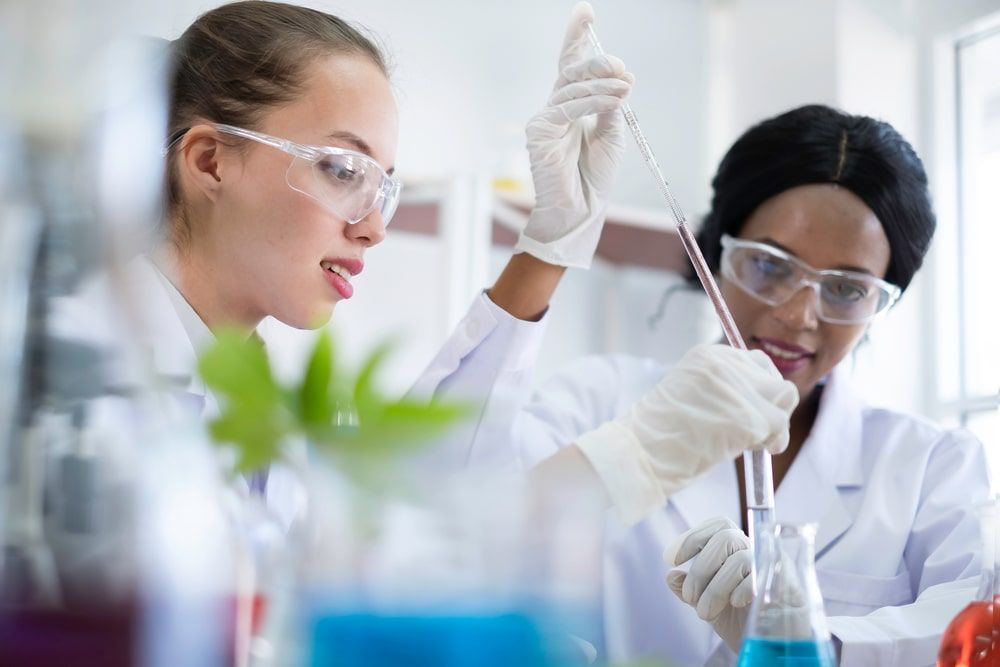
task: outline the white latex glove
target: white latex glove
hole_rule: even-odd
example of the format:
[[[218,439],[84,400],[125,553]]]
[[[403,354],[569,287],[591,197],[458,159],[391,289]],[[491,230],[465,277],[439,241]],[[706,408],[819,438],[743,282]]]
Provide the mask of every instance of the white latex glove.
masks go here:
[[[699,618],[707,621],[733,652],[739,651],[754,596],[751,576],[753,555],[749,538],[729,519],[719,517],[708,520],[683,534],[665,550],[664,560],[676,566],[691,560],[688,572],[675,568],[668,573],[667,582],[672,591],[683,601],[696,609]],[[810,638],[814,631],[811,612],[817,612],[822,618],[822,605],[812,608],[794,562],[784,552],[771,555],[781,559],[767,574],[769,582],[769,597],[760,603],[766,608],[758,617],[762,622],[755,629],[764,636],[792,638]]]
[[[749,538],[729,519],[719,517],[707,521],[684,533],[666,550],[664,557],[670,566],[678,566],[693,558],[688,572],[675,567],[667,575],[667,583],[674,594],[684,602],[696,609],[699,618],[708,622],[731,650],[738,653],[753,597],[752,564],[753,557]]]
[[[787,447],[789,415],[799,400],[794,384],[783,379],[767,356],[762,351],[745,351],[718,344],[693,347],[629,412],[579,437],[576,444],[593,466],[623,520],[630,524],[640,519],[650,510],[662,506],[668,496],[684,487],[717,463],[734,458],[748,449],[779,453]]]
[[[526,130],[527,144],[537,202],[515,247],[515,252],[526,252],[548,263],[571,267],[589,268],[601,233],[609,195],[625,144],[621,106],[635,80],[620,59],[610,55],[592,56],[585,25],[595,19],[590,3],[580,2],[573,9],[559,61],[559,75],[547,106],[529,121]]]

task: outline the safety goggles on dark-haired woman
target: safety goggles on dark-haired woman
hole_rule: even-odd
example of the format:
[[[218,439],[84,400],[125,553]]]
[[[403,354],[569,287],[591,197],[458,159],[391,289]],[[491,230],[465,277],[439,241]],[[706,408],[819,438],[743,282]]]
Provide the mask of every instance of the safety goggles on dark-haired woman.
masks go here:
[[[860,272],[840,270],[818,270],[786,252],[769,244],[735,238],[724,234],[721,241],[723,248],[721,266],[723,276],[757,299],[771,306],[783,305],[806,286],[814,289],[817,296],[817,317],[824,322],[835,324],[860,324],[870,321],[893,305],[901,293],[900,288],[874,276]]]

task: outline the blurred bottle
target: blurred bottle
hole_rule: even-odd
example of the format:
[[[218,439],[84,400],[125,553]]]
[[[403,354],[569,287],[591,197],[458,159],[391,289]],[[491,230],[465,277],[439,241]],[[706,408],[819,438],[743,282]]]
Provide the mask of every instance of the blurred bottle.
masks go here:
[[[821,595],[815,571],[814,552],[815,525],[799,525],[769,524],[762,529],[759,536],[757,594],[752,605],[738,662],[738,667],[835,667],[836,659],[823,608]]]
[[[161,197],[166,53],[163,41],[126,39],[129,4],[122,0],[54,0],[42,3],[0,3],[0,177],[0,378],[0,536],[0,664],[26,667],[57,665],[183,665],[215,667],[224,661],[222,597],[228,571],[228,536],[218,500],[219,477],[200,423],[182,410],[168,379],[153,376],[142,348],[142,296],[131,292],[126,263],[156,228]]]
[[[433,667],[557,667],[588,664],[593,648],[576,637],[598,641],[603,515],[599,502],[562,505],[556,499],[531,497],[522,481],[472,472],[439,474],[412,460],[388,460],[377,478],[358,477],[328,458],[314,454],[308,468],[311,529],[301,563],[297,628],[300,651],[294,664],[372,667],[394,664]],[[352,429],[351,419],[341,421]]]
[[[980,528],[982,547],[982,570],[976,598],[951,621],[943,635],[937,662],[938,667],[993,667],[1000,664],[1000,498],[995,498],[979,507]]]
[[[530,169],[530,163],[525,145],[524,127],[519,124],[504,124],[498,128],[495,134],[493,157],[491,163],[492,185],[495,191],[521,198],[530,201],[534,195]]]

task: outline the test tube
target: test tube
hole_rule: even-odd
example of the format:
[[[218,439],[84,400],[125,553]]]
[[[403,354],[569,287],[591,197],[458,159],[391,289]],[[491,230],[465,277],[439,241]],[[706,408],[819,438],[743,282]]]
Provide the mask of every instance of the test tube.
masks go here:
[[[734,321],[678,203],[672,194],[668,184],[629,104],[625,102],[621,107],[625,122],[637,144],[644,162],[654,177],[676,224],[676,228],[686,252],[704,289],[708,296],[719,319],[727,341],[731,346],[746,350],[746,345]],[[744,479],[750,536],[752,542],[760,524],[774,522],[774,496],[772,476],[771,455],[765,451],[748,451],[743,454]],[[596,54],[603,55],[604,51],[593,28],[593,24],[588,22],[587,27],[589,39]]]

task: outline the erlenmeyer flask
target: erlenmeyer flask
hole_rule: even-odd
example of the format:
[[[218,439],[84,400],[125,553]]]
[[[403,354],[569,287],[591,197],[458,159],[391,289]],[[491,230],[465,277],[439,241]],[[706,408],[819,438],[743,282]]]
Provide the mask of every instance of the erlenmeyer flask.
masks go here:
[[[757,574],[757,595],[752,606],[738,663],[739,667],[771,666],[820,667],[835,667],[836,660],[826,621],[814,565],[814,547],[815,525],[765,524],[759,535],[759,570]]]
[[[980,527],[982,546],[982,572],[976,598],[953,619],[943,634],[937,662],[938,667],[992,667],[1000,662],[1000,498],[995,498],[979,506]]]

